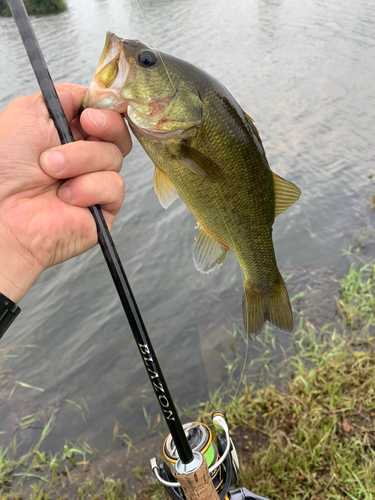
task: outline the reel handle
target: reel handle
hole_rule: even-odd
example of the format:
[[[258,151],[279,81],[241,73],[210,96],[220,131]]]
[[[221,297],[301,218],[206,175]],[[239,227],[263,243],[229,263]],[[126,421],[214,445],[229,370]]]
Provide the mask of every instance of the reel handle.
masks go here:
[[[193,452],[194,457],[195,467],[189,467],[190,463],[186,465],[181,463],[176,464],[176,476],[184,493],[186,500],[219,500],[219,496],[214,486],[208,470],[207,462],[204,456],[197,452]],[[184,467],[179,467],[179,465],[184,465]]]

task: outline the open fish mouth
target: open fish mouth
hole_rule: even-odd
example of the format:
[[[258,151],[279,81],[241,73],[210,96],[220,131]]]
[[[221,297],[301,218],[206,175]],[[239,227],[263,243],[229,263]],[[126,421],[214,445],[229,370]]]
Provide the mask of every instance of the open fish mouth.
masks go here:
[[[82,105],[83,109],[88,107],[108,109],[114,110],[120,113],[126,112],[128,105],[127,101],[121,96],[121,91],[127,83],[130,70],[130,66],[126,59],[121,39],[111,32],[107,32],[105,45],[93,78],[85,95]]]

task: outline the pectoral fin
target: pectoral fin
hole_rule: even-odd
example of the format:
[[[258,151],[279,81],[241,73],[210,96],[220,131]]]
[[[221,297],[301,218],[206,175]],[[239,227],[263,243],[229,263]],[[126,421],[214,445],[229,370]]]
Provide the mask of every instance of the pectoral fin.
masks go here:
[[[193,261],[198,271],[206,274],[213,271],[221,266],[227,255],[228,249],[223,246],[211,237],[200,227],[195,238],[195,243],[193,253]]]
[[[185,143],[180,143],[180,155],[176,158],[193,172],[211,182],[215,182],[219,180],[223,174],[221,168],[207,156],[195,149],[189,146]]]
[[[173,202],[177,197],[177,190],[173,183],[169,179],[163,171],[157,166],[155,166],[154,179],[154,189],[156,193],[163,208],[167,209]]]
[[[276,217],[288,208],[300,198],[301,192],[299,188],[294,184],[288,181],[273,173],[274,186],[275,192],[275,217]]]

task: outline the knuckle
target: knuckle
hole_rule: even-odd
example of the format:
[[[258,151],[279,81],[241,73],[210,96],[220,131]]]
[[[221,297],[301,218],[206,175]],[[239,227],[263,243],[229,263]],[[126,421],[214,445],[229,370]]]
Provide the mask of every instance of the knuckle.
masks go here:
[[[119,186],[122,192],[126,191],[125,190],[126,184],[124,179],[119,173],[118,175],[119,179],[118,180]]]
[[[111,144],[111,149],[113,153],[112,156],[112,163],[114,167],[115,170],[118,171],[121,169],[123,160],[123,156],[122,153],[119,148],[115,145]]]
[[[115,172],[115,176],[113,180],[114,182],[113,189],[112,187],[111,191],[113,198],[113,202],[121,204],[124,198],[125,192],[125,181],[121,175]]]

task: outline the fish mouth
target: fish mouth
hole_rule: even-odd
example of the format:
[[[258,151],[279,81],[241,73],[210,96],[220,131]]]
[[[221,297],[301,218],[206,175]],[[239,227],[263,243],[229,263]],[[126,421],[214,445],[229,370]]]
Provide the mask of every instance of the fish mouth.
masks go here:
[[[82,110],[89,107],[94,108],[110,109],[122,113],[126,112],[129,103],[121,96],[121,91],[126,85],[129,77],[130,69],[130,65],[126,59],[122,41],[121,39],[111,32],[107,32],[105,45],[102,53],[94,76],[89,86],[82,103]]]

